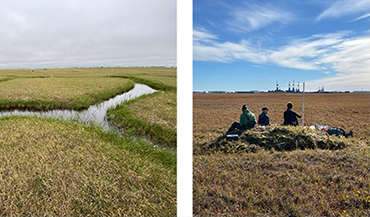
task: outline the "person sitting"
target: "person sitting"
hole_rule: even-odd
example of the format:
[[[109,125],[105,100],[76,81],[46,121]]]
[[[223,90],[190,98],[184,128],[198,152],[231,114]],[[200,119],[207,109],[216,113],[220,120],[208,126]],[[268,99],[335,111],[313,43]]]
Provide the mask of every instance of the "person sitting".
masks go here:
[[[268,107],[264,107],[262,108],[262,112],[259,116],[258,121],[258,125],[262,126],[266,126],[270,125],[270,123],[269,116],[267,114],[269,110],[269,108]]]
[[[293,106],[293,105],[290,101],[287,105],[287,109],[284,113],[284,121],[283,125],[287,125],[298,126],[298,121],[297,117],[300,118],[302,117],[299,114],[292,110]]]
[[[242,107],[242,113],[240,116],[240,123],[238,122],[234,122],[231,126],[227,132],[228,133],[232,132],[235,128],[236,128],[242,131],[249,129],[254,127],[256,123],[255,114],[251,112],[248,110],[246,105],[244,104]]]

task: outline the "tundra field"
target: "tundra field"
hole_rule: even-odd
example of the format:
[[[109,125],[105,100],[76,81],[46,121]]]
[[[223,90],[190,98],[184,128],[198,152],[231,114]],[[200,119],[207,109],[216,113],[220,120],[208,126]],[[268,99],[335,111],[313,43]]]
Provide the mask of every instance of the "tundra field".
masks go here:
[[[176,69],[162,68],[75,68],[68,69],[5,70],[0,70],[0,110],[21,109],[35,110],[66,109],[82,110],[93,104],[99,103],[132,88],[135,82],[145,84],[157,90],[154,94],[142,96],[109,110],[114,116],[110,117],[117,128],[123,128],[123,135],[104,131],[98,126],[89,126],[70,121],[64,121],[50,118],[30,117],[0,117],[0,158],[2,162],[0,169],[0,216],[24,216],[28,215],[43,216],[47,215],[66,216],[176,216],[176,123]],[[162,138],[167,132],[172,133],[168,140]],[[141,132],[133,123],[140,122]],[[127,113],[119,112],[124,108]],[[157,112],[166,110],[166,114]]]
[[[236,141],[224,141],[223,135],[234,121],[238,121],[243,103],[258,117],[263,106],[270,107],[269,114],[271,123],[281,125],[283,121],[283,114],[289,101],[294,104],[293,110],[302,114],[302,94],[272,93],[262,93],[258,94],[193,94],[193,211],[195,216],[370,216],[370,189],[369,112],[370,101],[369,94],[339,93],[323,94],[311,93],[305,95],[305,125],[328,124],[326,125],[341,127],[347,131],[353,130],[354,138],[338,138],[334,136],[326,137],[323,132],[318,132],[330,145],[336,140],[340,145],[335,148],[320,148],[316,147],[279,151],[273,148],[265,149],[251,142],[239,141],[255,133],[260,136],[262,140],[273,132],[284,132],[276,136],[276,140],[289,141],[289,135],[294,134],[297,138],[310,137],[310,132],[293,127],[285,128],[281,127],[259,128],[248,131]],[[275,147],[273,143],[265,147]],[[270,134],[262,133],[269,130]]]

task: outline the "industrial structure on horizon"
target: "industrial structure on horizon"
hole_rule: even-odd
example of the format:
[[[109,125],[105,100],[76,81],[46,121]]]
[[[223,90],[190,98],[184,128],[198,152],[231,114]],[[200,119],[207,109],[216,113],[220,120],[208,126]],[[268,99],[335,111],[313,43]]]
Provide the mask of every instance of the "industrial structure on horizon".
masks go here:
[[[291,85],[290,80],[288,84],[288,89],[284,91],[285,90],[280,89],[278,81],[276,81],[276,89],[272,91],[270,90],[267,92],[283,92],[294,93],[298,93],[302,92],[300,90],[300,85],[298,80],[297,87],[295,87],[295,83],[293,79],[292,86]]]
[[[295,85],[294,79],[292,83],[289,80],[288,84],[288,88],[286,90],[282,90],[279,85],[278,81],[276,81],[276,86],[275,90],[262,91],[256,90],[249,90],[229,91],[224,91],[220,90],[212,91],[193,91],[193,93],[200,93],[204,94],[211,93],[215,94],[232,93],[238,94],[243,93],[267,93],[265,92],[272,93],[278,92],[285,93],[303,93],[300,89],[300,84],[298,80],[297,85]],[[309,91],[307,92],[313,93],[362,93],[370,93],[370,91],[363,91],[365,90],[357,91],[325,91],[324,85],[320,87],[319,86],[317,91]]]

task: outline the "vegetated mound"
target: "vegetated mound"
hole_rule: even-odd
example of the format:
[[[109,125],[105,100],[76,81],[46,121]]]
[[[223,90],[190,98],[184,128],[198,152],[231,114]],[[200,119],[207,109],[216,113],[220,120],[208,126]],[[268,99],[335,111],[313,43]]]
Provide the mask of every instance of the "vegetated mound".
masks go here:
[[[275,127],[258,127],[250,129],[242,133],[238,133],[239,137],[228,138],[225,134],[209,144],[204,144],[203,148],[205,152],[220,151],[227,153],[246,152],[256,152],[263,148],[267,150],[273,149],[277,151],[291,151],[297,149],[314,149],[316,148],[333,150],[342,149],[354,142],[348,139],[335,136],[330,136],[323,131],[307,129],[303,130],[299,127],[285,126],[277,126]]]

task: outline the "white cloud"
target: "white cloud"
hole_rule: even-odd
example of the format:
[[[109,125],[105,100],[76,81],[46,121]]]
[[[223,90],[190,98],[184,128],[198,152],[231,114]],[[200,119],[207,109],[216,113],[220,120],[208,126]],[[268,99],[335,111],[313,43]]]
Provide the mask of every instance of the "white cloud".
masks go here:
[[[238,43],[229,42],[225,42],[221,43],[216,40],[217,36],[214,35],[203,29],[201,30],[193,30],[193,39],[194,43],[193,48],[193,59],[199,61],[229,62],[231,62],[238,59],[242,59],[257,63],[264,62],[266,61],[266,57],[258,55],[260,54],[251,44],[244,40],[243,40]]]
[[[323,63],[327,63],[331,65],[332,69],[339,73],[337,75],[327,78],[322,78],[318,79],[308,82],[308,85],[315,87],[319,85],[325,85],[326,89],[337,90],[359,90],[363,88],[366,90],[370,89],[370,37],[365,37],[363,38],[357,38],[343,41],[342,43],[333,46],[333,51],[324,55],[320,58]]]
[[[0,68],[41,67],[52,67],[82,65],[151,65],[176,64],[176,1],[170,0],[157,0],[153,1],[139,0],[112,0],[106,1],[84,0],[79,1],[67,0],[60,0],[50,1],[44,0],[32,1],[20,0],[10,1],[0,0]]]
[[[270,5],[252,4],[248,3],[250,4],[245,4],[241,7],[236,9],[234,8],[232,12],[232,19],[227,22],[230,28],[236,31],[252,31],[272,24],[277,23],[285,24],[292,21],[294,16],[291,12],[282,9],[277,7],[277,5]]]
[[[370,17],[370,13],[366,13],[368,14],[365,14],[350,21],[348,22],[352,22],[364,19]]]
[[[322,78],[306,82],[307,90],[312,91],[317,90],[317,86],[318,87],[324,86],[326,90],[338,91],[349,90],[370,90],[369,85],[370,87],[370,84],[369,73],[358,73],[356,74],[341,74],[336,76],[332,76],[327,78]]]
[[[271,64],[284,67],[305,70],[314,70],[321,71],[328,76],[328,74],[333,76],[314,80],[307,83],[314,87],[324,85],[332,90],[340,88],[345,89],[351,87],[351,89],[361,86],[370,89],[370,37],[362,37],[348,38],[349,33],[343,32],[336,33],[317,35],[307,38],[294,40],[290,43],[275,49],[262,48],[245,41],[240,41],[239,43],[225,42],[219,42],[215,37],[211,41],[207,40],[204,44],[198,37],[197,43],[194,43],[194,61],[200,61],[223,62],[230,62],[238,60],[243,60],[255,63],[264,64]],[[329,73],[333,70],[338,73]]]
[[[323,53],[328,52],[328,46],[331,46],[341,42],[343,39],[337,38],[320,37],[316,36],[317,37],[307,39],[299,40],[295,41],[290,44],[270,53],[269,58],[270,61],[280,66],[291,68],[294,68],[306,70],[319,70],[318,63],[322,62],[317,58]]]
[[[317,16],[316,21],[319,21],[326,18],[335,18],[343,16],[350,15],[363,12],[368,11],[370,7],[370,1],[368,0],[339,0],[341,1],[336,1],[332,4],[319,15]]]
[[[202,28],[198,28],[193,30],[193,39],[194,43],[198,43],[196,42],[201,41],[202,43],[211,42],[215,39],[219,38],[217,36],[212,34],[208,32],[207,31],[206,29]]]

